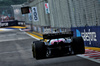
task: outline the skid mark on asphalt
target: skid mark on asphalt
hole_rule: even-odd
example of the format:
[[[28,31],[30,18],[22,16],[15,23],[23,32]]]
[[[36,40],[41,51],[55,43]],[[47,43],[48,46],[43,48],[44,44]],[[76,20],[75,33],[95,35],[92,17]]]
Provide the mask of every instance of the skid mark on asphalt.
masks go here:
[[[13,39],[14,38],[10,39],[0,40],[0,42],[11,41],[20,40],[29,39],[30,37],[23,38],[19,37],[21,38]]]
[[[85,54],[77,55],[77,56],[90,60],[95,62],[100,63],[100,51],[97,51],[89,49],[85,49]]]
[[[17,53],[17,52],[21,53],[23,51],[27,52],[25,51],[31,51],[31,49],[26,49],[28,50],[21,50],[17,51],[5,52],[0,53],[0,55],[5,54]]]
[[[25,59],[29,58],[29,53],[26,52],[23,47],[22,47],[18,44],[16,42],[15,46],[16,44],[17,49],[20,54],[20,57],[23,59]],[[31,55],[31,57],[32,57],[32,56]]]

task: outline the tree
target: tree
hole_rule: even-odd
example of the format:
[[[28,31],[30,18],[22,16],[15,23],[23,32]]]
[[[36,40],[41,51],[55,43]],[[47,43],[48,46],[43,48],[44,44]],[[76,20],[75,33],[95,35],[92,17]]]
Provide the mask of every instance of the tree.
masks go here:
[[[0,2],[0,6],[7,6],[14,5],[21,4],[25,2],[27,2],[27,0],[1,0]]]

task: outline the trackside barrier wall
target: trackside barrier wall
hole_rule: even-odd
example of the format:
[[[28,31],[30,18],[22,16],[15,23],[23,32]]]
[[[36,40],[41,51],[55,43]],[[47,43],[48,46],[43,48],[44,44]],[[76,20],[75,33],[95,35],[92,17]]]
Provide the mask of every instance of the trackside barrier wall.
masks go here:
[[[4,27],[15,26],[24,26],[25,24],[25,22],[23,21],[19,21],[16,20],[12,21],[0,22],[0,27]]]
[[[37,9],[38,18],[37,16],[38,20],[36,21],[34,21],[33,16],[34,18],[33,12],[31,13],[32,17],[32,21],[33,25],[42,26],[48,26],[62,28],[78,27],[89,25],[87,26],[100,26],[100,6],[99,8],[100,4],[100,0],[81,0],[83,1],[79,0],[33,0],[33,2],[30,2],[29,5],[31,8],[31,10],[33,6],[34,7]],[[45,3],[48,3],[50,12],[47,14],[45,10]],[[25,19],[28,24],[30,21],[29,15],[30,14],[26,15],[26,19]]]
[[[100,26],[92,26],[90,27],[72,27],[71,29],[74,33],[74,37],[77,36],[77,37],[82,36],[84,40],[85,46],[94,47],[100,47]]]

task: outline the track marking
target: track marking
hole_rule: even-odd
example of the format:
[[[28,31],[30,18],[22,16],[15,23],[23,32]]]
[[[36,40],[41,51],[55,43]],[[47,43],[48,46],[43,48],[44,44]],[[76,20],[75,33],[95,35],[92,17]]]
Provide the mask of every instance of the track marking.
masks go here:
[[[27,35],[37,40],[41,40],[40,39],[33,36],[32,34],[24,32],[27,34]]]
[[[11,31],[15,29],[12,29],[0,28],[0,31]]]
[[[39,33],[33,32],[31,32],[36,34],[42,36],[44,35]]]
[[[85,54],[77,55],[77,56],[90,60],[95,62],[100,63],[100,51],[97,51],[89,49],[85,49]]]
[[[25,29],[27,27],[22,26],[24,27],[20,26],[11,26],[7,28],[21,28]]]

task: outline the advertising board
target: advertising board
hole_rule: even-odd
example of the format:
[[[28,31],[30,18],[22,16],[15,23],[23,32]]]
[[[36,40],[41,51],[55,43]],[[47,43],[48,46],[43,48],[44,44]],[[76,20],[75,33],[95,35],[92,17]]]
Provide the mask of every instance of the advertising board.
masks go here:
[[[49,4],[47,3],[45,3],[45,10],[46,14],[50,13],[49,6]]]
[[[77,28],[74,27],[70,29],[74,32],[74,36],[78,36],[76,37],[82,36],[84,40],[85,46],[96,47],[100,47],[100,40],[99,42],[100,36],[100,26],[93,26],[89,27],[75,27]]]
[[[37,7],[32,7],[32,9],[33,19],[35,22],[39,21],[38,12],[37,11]]]
[[[25,22],[23,21],[12,20],[14,21],[10,21],[0,22],[0,27],[4,27],[13,26],[24,26],[25,24]]]

